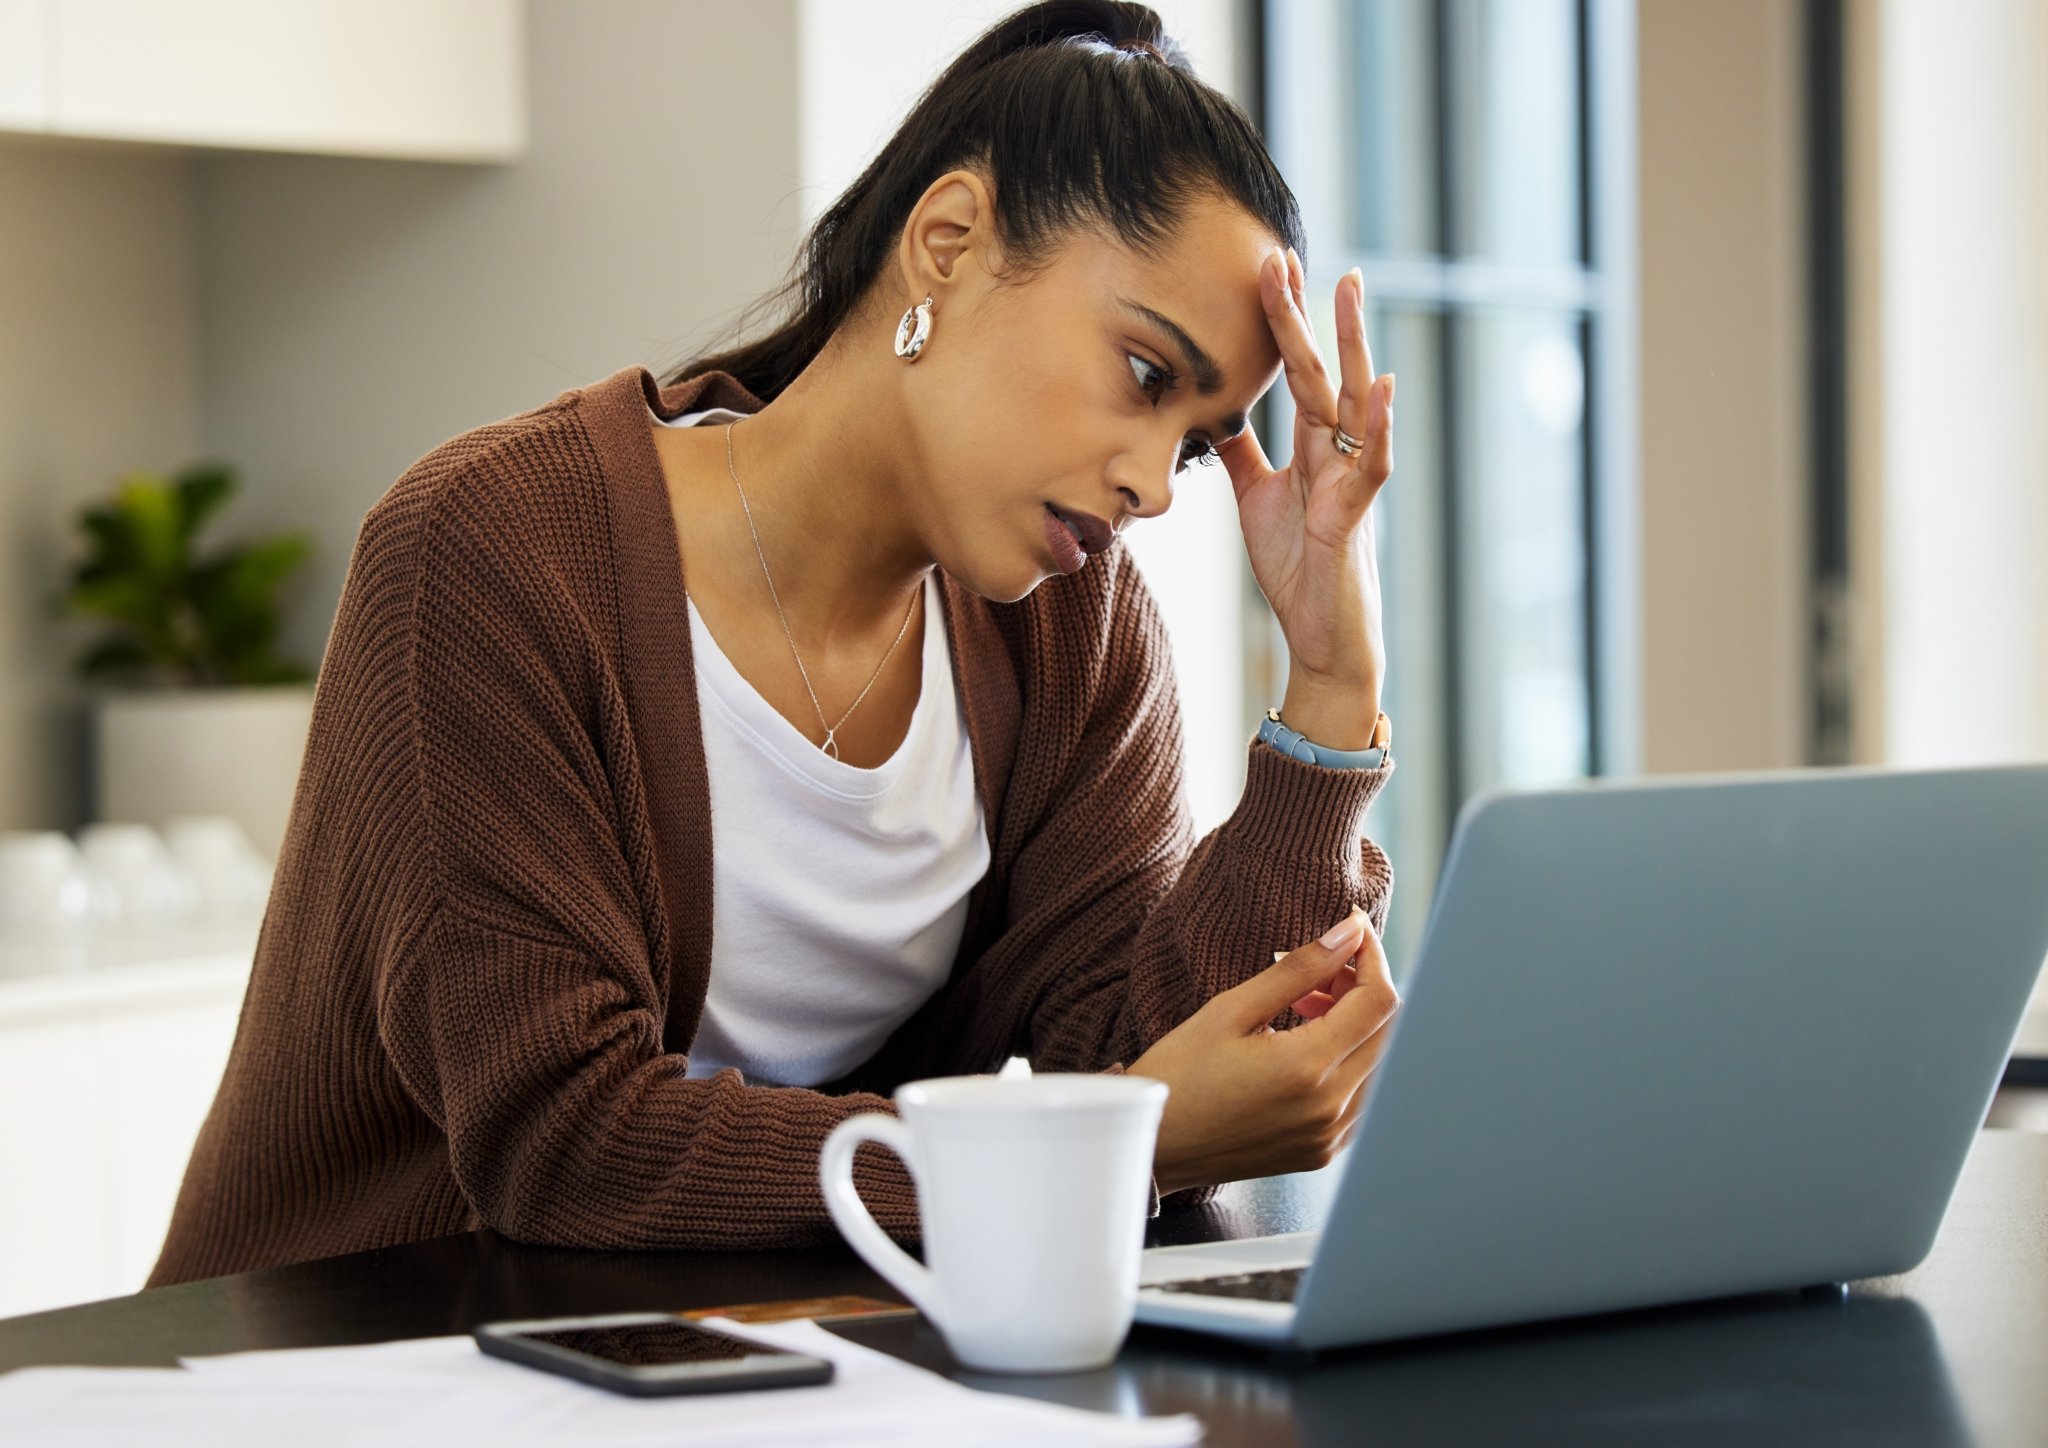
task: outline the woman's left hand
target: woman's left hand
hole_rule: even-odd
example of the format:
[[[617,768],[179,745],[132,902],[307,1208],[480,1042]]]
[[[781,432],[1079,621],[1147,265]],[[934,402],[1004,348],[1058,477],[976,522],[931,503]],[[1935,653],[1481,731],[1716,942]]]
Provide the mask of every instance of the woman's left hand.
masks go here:
[[[1365,334],[1362,279],[1355,269],[1339,280],[1335,297],[1341,378],[1334,383],[1317,349],[1306,314],[1305,280],[1292,249],[1270,252],[1261,271],[1261,300],[1279,348],[1295,411],[1293,454],[1285,468],[1274,470],[1251,428],[1217,449],[1230,473],[1254,577],[1277,617],[1291,650],[1290,675],[1282,714],[1288,724],[1319,744],[1338,749],[1365,747],[1378,709],[1384,662],[1381,598],[1371,506],[1391,474],[1393,374],[1375,375]],[[1347,455],[1334,444],[1334,425],[1363,442],[1357,455]]]

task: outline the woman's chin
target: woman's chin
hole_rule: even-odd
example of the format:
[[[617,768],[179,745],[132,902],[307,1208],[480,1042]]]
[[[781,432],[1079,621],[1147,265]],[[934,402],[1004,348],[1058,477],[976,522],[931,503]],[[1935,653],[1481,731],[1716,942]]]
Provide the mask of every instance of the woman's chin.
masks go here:
[[[1015,603],[1030,595],[1044,580],[1044,574],[1035,574],[1021,580],[1013,576],[999,586],[969,589],[991,603],[1006,604]]]
[[[978,560],[958,568],[941,563],[940,571],[969,593],[993,603],[1014,603],[1026,597],[1050,576],[1056,576],[1037,560]]]

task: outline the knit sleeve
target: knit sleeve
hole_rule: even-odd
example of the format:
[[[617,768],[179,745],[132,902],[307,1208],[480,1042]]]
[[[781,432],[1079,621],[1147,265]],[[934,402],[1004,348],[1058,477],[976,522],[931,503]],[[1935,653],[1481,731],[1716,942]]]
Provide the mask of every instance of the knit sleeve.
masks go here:
[[[1272,955],[1316,937],[1358,904],[1383,928],[1392,885],[1389,859],[1361,830],[1364,813],[1392,770],[1331,769],[1294,759],[1250,740],[1244,793],[1231,816],[1196,842],[1184,796],[1180,715],[1168,640],[1154,600],[1130,559],[1124,558],[1110,600],[1099,678],[1078,741],[1044,791],[1045,805],[1012,870],[1009,927],[981,964],[1033,1002],[1026,1022],[1034,1064],[1044,1069],[1094,1069],[1112,1061],[1130,1062],[1210,998],[1270,966]]]
[[[886,1097],[745,1085],[737,1070],[689,1080],[686,1057],[664,1050],[665,993],[649,942],[665,940],[658,885],[629,842],[648,829],[624,701],[595,625],[508,511],[456,499],[441,506],[424,537],[407,662],[416,792],[393,810],[421,840],[423,917],[388,954],[374,985],[377,1037],[410,1098],[444,1135],[453,1179],[482,1222],[518,1240],[593,1248],[791,1246],[832,1237],[816,1168],[824,1136],[856,1112],[893,1110]],[[884,1229],[909,1234],[917,1223],[914,1189],[900,1162],[864,1147],[856,1179]]]

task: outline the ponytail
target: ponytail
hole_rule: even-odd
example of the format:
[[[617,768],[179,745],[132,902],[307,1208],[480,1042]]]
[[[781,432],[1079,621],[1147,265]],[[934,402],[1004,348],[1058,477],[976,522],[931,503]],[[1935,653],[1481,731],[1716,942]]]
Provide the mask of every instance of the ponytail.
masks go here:
[[[1150,7],[1121,0],[1050,0],[1015,11],[984,32],[933,82],[880,153],[809,229],[788,280],[748,310],[783,318],[755,340],[698,356],[662,378],[664,386],[712,369],[727,372],[763,402],[773,400],[816,356],[881,278],[912,207],[935,178],[962,166],[983,174],[995,198],[995,228],[1006,261],[1024,274],[1049,260],[1058,243],[1074,229],[1094,226],[1146,255],[1164,247],[1194,199],[1217,194],[1237,204],[1304,257],[1307,249],[1295,200],[1248,117],[1227,97],[1198,78],[1184,51]]]

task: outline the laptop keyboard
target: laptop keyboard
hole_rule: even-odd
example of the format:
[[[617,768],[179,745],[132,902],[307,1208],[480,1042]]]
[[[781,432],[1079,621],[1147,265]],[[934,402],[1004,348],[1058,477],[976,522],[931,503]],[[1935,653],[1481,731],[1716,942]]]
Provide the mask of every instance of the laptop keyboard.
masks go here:
[[[1305,1267],[1296,1267],[1152,1284],[1147,1290],[1228,1297],[1290,1304],[1296,1296]]]

